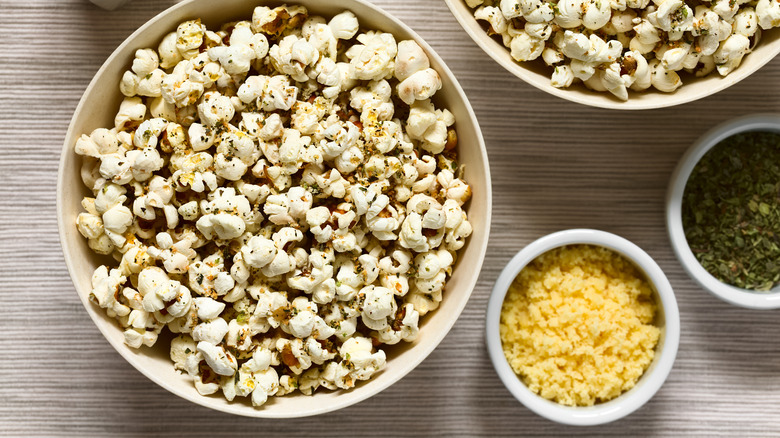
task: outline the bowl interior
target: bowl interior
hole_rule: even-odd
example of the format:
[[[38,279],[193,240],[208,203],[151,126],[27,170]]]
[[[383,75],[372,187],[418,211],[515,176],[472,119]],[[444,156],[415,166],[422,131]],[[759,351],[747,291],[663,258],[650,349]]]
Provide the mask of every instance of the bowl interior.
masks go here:
[[[688,245],[682,222],[682,202],[687,182],[695,166],[710,149],[726,138],[742,132],[761,131],[780,133],[780,115],[770,114],[757,114],[734,119],[715,127],[697,140],[683,156],[673,174],[667,196],[667,227],[672,245],[677,257],[685,270],[701,287],[725,301],[742,307],[758,309],[767,309],[780,308],[780,285],[773,288],[771,292],[757,292],[736,287],[722,282],[713,276],[701,266]]]
[[[550,85],[551,69],[540,59],[531,62],[517,63],[511,56],[508,49],[501,43],[487,34],[473,15],[473,10],[466,5],[464,0],[445,0],[456,19],[473,40],[491,57],[508,71],[536,88],[561,98],[582,104],[596,107],[625,110],[636,110],[669,107],[700,99],[722,90],[742,80],[774,58],[780,51],[780,27],[763,31],[760,42],[754,50],[743,59],[740,67],[726,77],[722,77],[716,73],[702,78],[697,78],[686,74],[683,78],[684,85],[672,93],[665,93],[652,88],[641,92],[629,90],[629,100],[624,102],[614,97],[608,92],[597,92],[590,90],[580,83],[564,89],[556,88]]]
[[[496,282],[488,305],[487,328],[487,341],[490,355],[497,373],[509,391],[529,409],[542,416],[560,423],[572,425],[593,425],[611,422],[629,414],[639,408],[653,396],[662,385],[669,373],[676,356],[679,343],[680,328],[678,307],[670,284],[661,270],[648,254],[629,241],[613,234],[595,230],[567,230],[546,236],[530,244],[516,255],[507,265]],[[586,244],[608,248],[623,256],[634,264],[644,276],[652,288],[657,307],[657,313],[654,323],[661,331],[653,361],[634,387],[612,400],[587,407],[569,407],[546,399],[531,391],[514,372],[505,357],[499,332],[501,308],[510,284],[525,266],[538,256],[552,249],[572,244]]]
[[[207,397],[199,395],[188,377],[175,372],[168,356],[168,344],[164,337],[152,348],[132,349],[123,344],[123,335],[117,324],[87,298],[91,289],[90,278],[95,268],[105,260],[93,253],[75,227],[76,216],[82,211],[80,205],[81,197],[92,195],[83,185],[80,178],[81,159],[72,151],[75,140],[81,135],[99,127],[111,127],[122,96],[117,89],[122,73],[130,67],[135,49],[156,46],[164,35],[175,30],[179,22],[200,17],[211,30],[225,22],[240,19],[251,19],[253,8],[259,4],[275,6],[283,2],[189,0],[175,5],[152,19],[130,36],[109,58],[94,77],[78,105],[65,138],[60,164],[58,184],[58,221],[61,243],[68,268],[76,289],[89,315],[113,347],[138,370],[166,389],[184,398],[210,408],[241,415],[260,417],[296,417],[319,414],[348,406],[379,392],[404,376],[423,360],[445,336],[465,306],[477,279],[487,246],[491,211],[491,186],[485,146],[475,117],[466,97],[453,75],[440,58],[424,41],[406,26],[374,6],[361,0],[328,1],[294,0],[285,3],[305,5],[311,13],[329,17],[347,9],[356,14],[363,29],[378,29],[395,34],[396,40],[415,39],[429,56],[432,66],[442,75],[443,87],[434,98],[438,106],[448,108],[455,116],[459,142],[459,161],[466,165],[464,177],[472,186],[473,197],[466,209],[474,230],[467,244],[462,250],[440,308],[422,319],[419,338],[413,343],[403,343],[388,349],[388,365],[383,371],[349,391],[320,391],[314,396],[293,395],[271,399],[260,409],[253,408],[246,397],[229,403],[219,394]]]

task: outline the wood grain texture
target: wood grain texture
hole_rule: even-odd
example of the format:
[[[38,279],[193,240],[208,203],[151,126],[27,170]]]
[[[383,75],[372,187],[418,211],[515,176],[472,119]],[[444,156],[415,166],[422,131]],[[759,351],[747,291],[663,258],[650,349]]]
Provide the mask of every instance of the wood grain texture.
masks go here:
[[[619,112],[585,107],[554,98],[527,85],[500,68],[466,36],[441,0],[376,0],[377,4],[408,23],[440,53],[461,82],[479,118],[488,147],[494,187],[494,209],[490,247],[477,288],[461,318],[437,350],[406,378],[377,396],[345,410],[308,419],[267,421],[229,416],[184,401],[156,386],[127,364],[100,335],[81,306],[67,274],[59,246],[55,216],[56,171],[62,140],[80,95],[105,58],[132,31],[174,1],[135,0],[116,12],[101,11],[85,0],[27,1],[0,0],[0,295],[0,434],[62,436],[205,436],[222,435],[346,436],[409,435],[422,436],[573,435],[624,436],[628,435],[777,436],[780,432],[780,321],[777,312],[741,310],[718,301],[696,286],[684,273],[671,251],[664,224],[664,198],[669,176],[686,147],[712,125],[743,114],[780,111],[780,60],[775,60],[743,82],[708,99],[674,108],[641,112]],[[682,320],[682,335],[677,362],[666,384],[646,406],[627,418],[609,425],[587,429],[559,426],[535,415],[516,402],[500,383],[485,353],[483,317],[492,284],[506,261],[523,246],[549,232],[572,227],[593,227],[622,235],[648,251],[666,272],[676,292]]]

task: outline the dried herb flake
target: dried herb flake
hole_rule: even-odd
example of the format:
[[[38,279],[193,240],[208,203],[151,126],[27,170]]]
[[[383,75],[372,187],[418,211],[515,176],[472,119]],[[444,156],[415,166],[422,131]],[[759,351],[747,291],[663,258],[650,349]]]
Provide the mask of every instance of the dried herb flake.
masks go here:
[[[780,282],[780,134],[767,132],[748,132],[735,135],[722,141],[710,150],[695,167],[686,185],[683,199],[682,220],[687,241],[696,258],[707,271],[721,281],[741,288],[759,291],[768,291]]]

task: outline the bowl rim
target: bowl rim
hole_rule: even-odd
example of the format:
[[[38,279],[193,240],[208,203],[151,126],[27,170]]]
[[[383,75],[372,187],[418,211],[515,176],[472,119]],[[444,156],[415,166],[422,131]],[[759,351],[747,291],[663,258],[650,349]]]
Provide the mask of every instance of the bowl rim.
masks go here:
[[[713,86],[708,87],[706,94],[680,97],[678,93],[671,93],[657,92],[659,96],[669,96],[669,98],[650,103],[630,98],[624,102],[611,97],[611,93],[598,91],[599,95],[605,93],[609,94],[610,99],[596,99],[593,95],[573,93],[569,88],[557,88],[547,84],[541,84],[531,79],[531,72],[518,62],[501,56],[499,50],[509,53],[507,49],[489,36],[486,32],[476,32],[471,26],[471,21],[476,21],[472,14],[464,14],[462,10],[473,11],[466,5],[464,0],[444,0],[452,14],[464,30],[477,45],[489,56],[506,70],[526,83],[540,90],[565,100],[592,107],[614,110],[648,110],[678,106],[711,96],[741,81],[760,69],[780,53],[780,42],[768,56],[764,56],[758,59],[754,69],[749,71],[743,71],[738,68]]]
[[[751,309],[773,309],[780,308],[780,289],[776,287],[772,292],[757,292],[736,287],[722,282],[705,270],[695,257],[687,242],[682,222],[682,201],[686,184],[695,166],[708,151],[722,140],[738,133],[750,131],[767,131],[780,133],[780,114],[759,113],[728,120],[712,128],[704,134],[689,147],[680,160],[671,177],[666,200],[666,222],[668,234],[674,253],[687,274],[701,287],[722,300],[734,305]]]
[[[91,79],[75,108],[64,137],[57,172],[56,206],[59,243],[67,269],[76,293],[91,319],[106,340],[123,359],[144,376],[169,392],[185,400],[213,410],[236,415],[259,418],[298,418],[324,414],[351,406],[378,394],[405,377],[429,356],[454,326],[471,297],[478,280],[478,275],[474,275],[471,280],[464,282],[464,289],[468,291],[466,299],[455,309],[454,317],[448,319],[440,331],[426,334],[433,340],[411,360],[398,365],[402,367],[399,377],[377,385],[374,391],[345,398],[344,401],[332,403],[304,413],[267,411],[262,409],[242,410],[231,404],[212,403],[212,398],[204,396],[193,397],[150,371],[140,364],[133,353],[121,342],[115,341],[106,328],[99,324],[90,307],[90,303],[84,294],[79,293],[74,277],[76,269],[64,236],[73,225],[66,222],[63,213],[65,173],[65,156],[74,152],[67,140],[73,136],[75,117],[87,103],[85,98],[95,87],[98,79],[111,64],[117,61],[119,54],[137,38],[166,17],[203,0],[183,0],[154,15],[122,41],[107,58]],[[480,270],[484,262],[489,240],[492,210],[492,185],[487,150],[478,119],[465,92],[452,71],[441,57],[420,35],[398,18],[367,0],[344,0],[336,2],[339,8],[350,11],[356,5],[369,10],[400,29],[421,46],[427,55],[438,65],[437,70],[443,78],[451,83],[468,116],[468,122],[473,124],[478,144],[471,146],[478,148],[484,164],[485,206],[484,240],[480,242],[469,241],[469,245],[477,245],[477,259],[479,263],[472,269]],[[274,0],[271,4],[300,4],[301,0]],[[256,6],[267,4],[266,0],[253,0]]]
[[[680,333],[679,311],[673,290],[666,276],[656,262],[641,248],[624,238],[608,232],[591,229],[569,229],[547,235],[536,240],[521,250],[508,262],[495,283],[488,302],[486,322],[486,338],[490,359],[501,381],[514,397],[534,413],[558,423],[576,426],[592,426],[615,421],[637,410],[653,397],[663,384],[671,371],[678,350]],[[661,350],[657,351],[651,366],[640,379],[641,384],[607,402],[588,407],[570,407],[548,400],[533,392],[521,381],[509,364],[503,352],[499,329],[501,309],[510,284],[524,267],[538,256],[552,249],[571,244],[588,244],[608,248],[626,257],[645,273],[647,279],[654,287],[660,300],[658,304],[663,310],[665,322],[662,328]]]

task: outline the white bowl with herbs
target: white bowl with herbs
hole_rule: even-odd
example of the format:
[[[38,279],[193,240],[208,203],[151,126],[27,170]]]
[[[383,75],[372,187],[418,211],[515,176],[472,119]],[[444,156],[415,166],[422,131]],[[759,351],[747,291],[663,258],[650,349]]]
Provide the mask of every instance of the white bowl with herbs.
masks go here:
[[[673,248],[684,269],[700,286],[722,300],[738,306],[755,309],[780,309],[780,114],[756,114],[728,121],[707,132],[685,153],[673,175],[667,197],[667,226]]]

